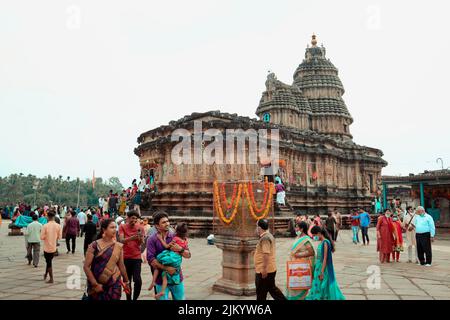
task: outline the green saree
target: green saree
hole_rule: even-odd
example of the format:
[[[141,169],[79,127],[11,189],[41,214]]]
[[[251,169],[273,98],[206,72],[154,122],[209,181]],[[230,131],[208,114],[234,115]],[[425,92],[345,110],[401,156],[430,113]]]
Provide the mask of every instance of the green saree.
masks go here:
[[[314,277],[312,283],[312,287],[306,299],[307,300],[345,300],[345,298],[341,291],[337,282],[335,276],[332,259],[331,245],[328,239],[319,244],[317,251],[317,257],[314,270]],[[325,243],[326,243],[328,247],[327,254],[327,260],[323,275],[323,280],[318,279],[321,273],[324,257],[324,252],[323,248]]]

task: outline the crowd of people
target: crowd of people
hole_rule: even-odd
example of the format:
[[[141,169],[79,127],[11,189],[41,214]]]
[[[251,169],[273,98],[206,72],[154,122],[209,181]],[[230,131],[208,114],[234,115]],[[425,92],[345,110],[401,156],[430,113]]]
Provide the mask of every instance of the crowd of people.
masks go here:
[[[376,228],[377,232],[377,250],[379,254],[380,263],[399,262],[400,255],[404,250],[404,239],[403,234],[406,235],[408,250],[408,263],[416,263],[420,265],[430,267],[432,263],[432,248],[431,244],[434,240],[435,234],[435,224],[433,218],[425,210],[421,205],[414,210],[409,206],[404,213],[398,207],[393,213],[391,209],[386,209],[383,214],[378,219]]]
[[[28,264],[38,268],[41,246],[46,263],[44,281],[54,283],[53,258],[58,255],[59,240],[65,239],[67,254],[75,254],[77,237],[83,237],[84,271],[87,277],[85,300],[120,300],[123,289],[128,300],[138,300],[144,283],[141,276],[143,263],[148,265],[152,274],[148,289],[157,300],[169,300],[169,292],[174,300],[185,299],[182,265],[182,260],[190,258],[187,223],[179,223],[172,229],[168,214],[160,210],[153,215],[153,227],[147,217],[142,218],[135,196],[149,185],[144,177],[139,185],[133,180],[133,186],[123,192],[120,196],[111,190],[108,196],[99,198],[98,207],[77,208],[62,206],[47,206],[32,209],[24,203],[14,208],[11,218],[13,224],[22,215],[31,217],[32,222],[28,224],[24,231]],[[290,250],[287,262],[306,261],[309,265],[310,285],[300,290],[291,288],[287,282],[284,293],[275,285],[276,269],[275,237],[269,232],[269,222],[265,219],[257,220],[256,231],[259,238],[254,255],[256,295],[258,300],[266,300],[268,292],[275,300],[345,300],[336,280],[333,264],[333,256],[343,220],[339,210],[328,212],[327,219],[322,219],[319,213],[309,218],[307,214],[297,213],[292,227],[296,238]],[[408,242],[408,262],[416,261],[420,265],[431,266],[432,260],[431,244],[435,235],[434,220],[425,211],[423,207],[418,207],[415,211],[409,206],[406,211],[386,209],[376,222],[377,247],[380,263],[399,262],[400,253],[404,251],[404,239]],[[354,244],[360,243],[360,232],[364,246],[369,244],[368,229],[371,223],[371,216],[363,209],[352,210],[350,217]],[[315,250],[314,241],[318,243]]]
[[[153,227],[149,224],[149,217],[142,218],[138,211],[132,209],[127,211],[126,216],[111,214],[103,208],[91,208],[76,210],[69,208],[62,219],[55,206],[45,210],[43,215],[45,223],[38,222],[39,214],[35,212],[31,213],[32,222],[28,224],[24,231],[26,248],[26,257],[28,264],[38,268],[42,244],[44,257],[46,262],[44,280],[48,283],[54,283],[53,264],[54,257],[60,255],[58,251],[59,240],[65,239],[68,254],[76,254],[76,239],[84,236],[84,268],[88,281],[84,298],[91,300],[111,300],[120,299],[123,289],[126,294],[127,300],[138,300],[142,287],[141,270],[142,263],[148,263],[151,269],[153,277],[149,284],[149,290],[153,289],[155,297],[159,300],[167,300],[170,292],[173,298],[179,300],[184,299],[184,287],[181,266],[182,257],[190,258],[187,235],[188,235],[187,223],[178,223],[175,229],[171,227],[168,215],[164,212],[157,212],[153,217]]]
[[[295,236],[295,225],[300,222],[305,222],[308,227],[307,235],[312,237],[312,227],[316,226],[325,228],[328,233],[332,241],[337,241],[339,232],[342,228],[342,215],[336,207],[334,210],[329,212],[326,219],[322,219],[320,214],[318,213],[313,216],[309,216],[305,213],[297,212],[295,219],[291,221],[290,226],[290,231],[292,236]]]
[[[275,279],[277,270],[276,265],[275,239],[269,230],[269,222],[265,219],[258,220],[257,225],[257,232],[259,236],[259,240],[254,254],[255,272],[256,272],[255,279],[257,300],[266,300],[268,292],[274,300],[346,300],[336,280],[333,264],[332,255],[335,251],[335,246],[334,241],[324,226],[315,225],[316,221],[309,224],[305,221],[303,215],[299,215],[295,223],[295,227],[296,239],[291,249],[287,263],[292,262],[298,262],[300,258],[309,265],[309,276],[311,280],[309,285],[306,285],[303,289],[293,288],[289,286],[289,280],[286,284],[285,294],[276,286]],[[318,241],[317,252],[315,252],[313,241]]]

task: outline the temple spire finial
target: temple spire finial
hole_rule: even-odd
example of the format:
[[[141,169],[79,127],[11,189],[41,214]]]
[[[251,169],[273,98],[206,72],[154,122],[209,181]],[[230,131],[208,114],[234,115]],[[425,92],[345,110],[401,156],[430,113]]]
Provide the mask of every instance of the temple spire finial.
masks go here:
[[[315,33],[313,33],[311,43],[313,47],[316,47],[317,43],[316,37]]]

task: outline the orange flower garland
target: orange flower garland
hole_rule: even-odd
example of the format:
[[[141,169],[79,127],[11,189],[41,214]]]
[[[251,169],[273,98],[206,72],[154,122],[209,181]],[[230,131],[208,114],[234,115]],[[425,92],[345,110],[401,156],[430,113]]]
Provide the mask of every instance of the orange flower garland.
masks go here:
[[[268,200],[265,205],[263,212],[261,216],[257,216],[254,211],[255,211],[252,204],[247,184],[244,185],[244,191],[246,195],[247,199],[248,208],[250,213],[255,220],[259,220],[265,218],[269,213],[273,197],[274,190],[274,186],[272,182],[269,185]]]
[[[233,188],[233,194],[231,199],[231,203],[228,203],[225,190],[225,186],[224,182],[220,187],[217,181],[214,181],[213,186],[214,203],[220,219],[226,224],[230,224],[236,217],[242,195],[242,188],[244,188],[244,192],[246,197],[248,208],[251,215],[255,220],[259,220],[265,218],[269,213],[273,199],[273,196],[275,192],[273,183],[268,183],[267,179],[266,177],[264,185],[264,201],[259,209],[257,205],[254,196],[252,184],[251,182],[242,184],[243,183],[235,184]],[[230,209],[233,209],[229,218],[227,218]],[[258,216],[259,213],[263,213]]]
[[[221,202],[220,197],[219,187],[217,181],[215,181],[214,184],[214,199],[217,210],[220,218],[224,223],[229,224],[233,221],[237,213],[242,193],[242,184],[239,184],[237,194],[234,203],[234,208],[230,217],[228,219],[225,215],[223,211]],[[231,203],[231,208],[233,205],[233,200]]]
[[[254,196],[254,194],[251,182],[248,182],[248,195],[249,193],[251,199],[251,203],[253,207],[254,211],[256,211],[256,213],[260,213],[265,209],[269,192],[269,184],[267,178],[267,176],[264,183],[264,198],[263,203],[262,203],[260,208],[259,209],[257,205]],[[250,202],[250,200],[247,196],[247,201]]]
[[[225,183],[222,183],[221,185],[221,189],[222,203],[223,203],[226,210],[230,210],[232,207],[236,197],[237,193],[237,189],[236,184],[234,184],[233,189],[233,194],[231,200],[231,201],[228,205],[227,197],[226,199]]]

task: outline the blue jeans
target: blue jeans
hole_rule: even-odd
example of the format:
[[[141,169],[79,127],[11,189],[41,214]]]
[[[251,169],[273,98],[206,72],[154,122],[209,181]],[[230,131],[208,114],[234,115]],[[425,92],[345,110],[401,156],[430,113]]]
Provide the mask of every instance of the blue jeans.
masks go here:
[[[353,236],[353,242],[355,243],[359,243],[359,235],[358,237],[359,230],[359,226],[352,226]]]
[[[182,281],[180,284],[176,285],[167,285],[167,287],[164,295],[157,300],[169,300],[169,291],[171,292],[173,301],[174,300],[185,300],[184,284]],[[161,291],[162,287],[163,286],[155,284],[156,290],[157,294]]]

